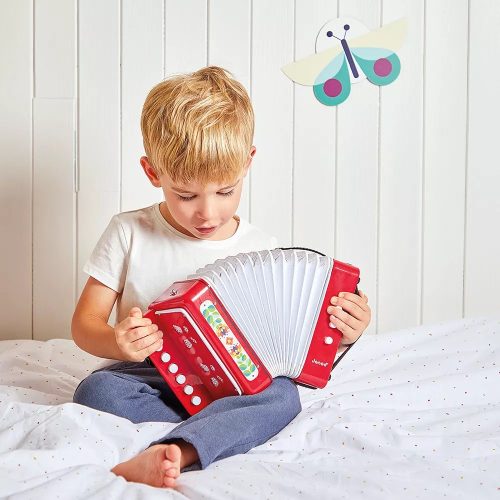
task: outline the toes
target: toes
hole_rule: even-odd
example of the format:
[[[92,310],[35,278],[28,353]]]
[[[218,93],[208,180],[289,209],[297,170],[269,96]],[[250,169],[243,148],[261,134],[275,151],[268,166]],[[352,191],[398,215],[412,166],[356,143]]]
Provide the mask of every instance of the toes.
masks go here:
[[[173,488],[175,485],[175,480],[174,478],[166,477],[164,479],[164,487]]]
[[[164,460],[162,463],[162,469],[165,475],[169,477],[177,478],[180,474],[180,470],[178,464],[173,464],[168,460]]]
[[[179,468],[174,466],[175,467],[171,467],[165,470],[165,476],[175,478],[179,477],[180,473],[180,472]]]
[[[165,448],[165,458],[171,462],[176,462],[180,463],[181,455],[181,450],[177,445],[173,444],[169,445]]]

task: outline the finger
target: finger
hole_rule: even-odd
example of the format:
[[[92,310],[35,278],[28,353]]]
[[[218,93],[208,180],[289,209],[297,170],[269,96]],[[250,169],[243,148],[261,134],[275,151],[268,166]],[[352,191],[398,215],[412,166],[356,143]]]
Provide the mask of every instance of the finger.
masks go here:
[[[123,321],[120,326],[123,331],[126,331],[141,327],[149,326],[152,325],[152,321],[148,318],[138,317],[130,317],[130,316],[124,320]]]
[[[352,344],[358,337],[356,330],[355,330],[347,324],[338,318],[334,318],[334,320],[330,322],[333,323],[335,327],[342,333],[341,343],[345,345]]]
[[[341,305],[343,308],[343,304],[349,302],[357,304],[359,307],[365,311],[369,311],[368,310],[367,302],[362,298],[356,294],[351,293],[347,292],[340,292],[338,296],[331,298],[330,303],[334,305]]]
[[[163,346],[163,332],[158,332],[142,338],[132,343],[133,348],[137,353],[141,353],[141,356],[144,355],[144,358],[148,356],[152,353],[156,351]]]
[[[368,301],[368,297],[362,290],[358,289],[359,295],[360,293],[361,299],[362,297],[364,301],[365,300],[366,304]]]
[[[341,320],[345,324],[354,329],[362,330],[362,321],[353,316],[339,307],[334,307],[331,313],[330,319],[335,325],[337,319]]]
[[[140,308],[138,307],[132,307],[129,312],[129,316],[131,317],[135,317],[142,318],[142,312]]]
[[[129,336],[131,343],[141,339],[157,333],[159,329],[158,325],[152,324],[153,325],[144,326],[135,328],[129,331],[130,336]]]
[[[144,359],[145,358],[149,356],[155,352],[160,351],[163,349],[163,339],[159,339],[148,347],[140,351],[141,355],[144,355]]]
[[[367,311],[357,304],[348,300],[342,299],[343,298],[338,298],[335,306],[329,306],[326,311],[330,314],[334,314],[338,310],[342,310],[346,312],[352,316],[360,321],[364,319],[367,314]]]

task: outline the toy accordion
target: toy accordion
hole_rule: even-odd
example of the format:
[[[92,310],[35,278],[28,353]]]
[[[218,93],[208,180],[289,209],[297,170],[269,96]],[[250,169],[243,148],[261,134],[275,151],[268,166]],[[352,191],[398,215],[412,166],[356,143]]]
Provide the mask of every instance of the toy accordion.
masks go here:
[[[200,269],[186,280],[173,283],[161,296],[150,305],[146,314],[163,332],[163,348],[149,357],[190,415],[195,414],[213,401],[226,396],[257,393],[266,388],[276,376],[285,376],[310,387],[324,387],[329,379],[342,334],[330,326],[327,308],[331,297],[342,291],[355,292],[359,281],[359,269],[311,250],[292,248],[244,253],[218,260]]]

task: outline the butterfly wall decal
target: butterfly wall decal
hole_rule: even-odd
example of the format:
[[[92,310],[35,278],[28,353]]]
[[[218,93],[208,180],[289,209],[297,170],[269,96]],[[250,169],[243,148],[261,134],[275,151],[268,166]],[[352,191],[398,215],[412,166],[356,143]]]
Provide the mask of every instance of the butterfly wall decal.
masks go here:
[[[407,26],[404,18],[383,26],[377,30],[371,31],[358,20],[349,18],[339,18],[328,22],[320,29],[316,41],[316,54],[284,66],[282,70],[291,80],[302,85],[312,86],[314,94],[318,101],[329,106],[337,106],[347,99],[351,91],[351,84],[367,79],[373,84],[380,86],[391,84],[399,75],[401,67],[400,60],[395,51],[399,49],[405,38]]]

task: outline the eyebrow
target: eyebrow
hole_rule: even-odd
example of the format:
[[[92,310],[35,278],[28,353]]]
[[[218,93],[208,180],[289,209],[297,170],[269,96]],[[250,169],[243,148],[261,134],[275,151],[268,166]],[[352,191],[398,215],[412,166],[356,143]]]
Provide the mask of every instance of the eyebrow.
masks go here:
[[[190,191],[184,190],[180,188],[174,187],[170,188],[175,192],[181,194],[197,194]],[[228,186],[219,188],[218,191],[228,189],[233,188],[239,183],[239,179],[235,184]]]

